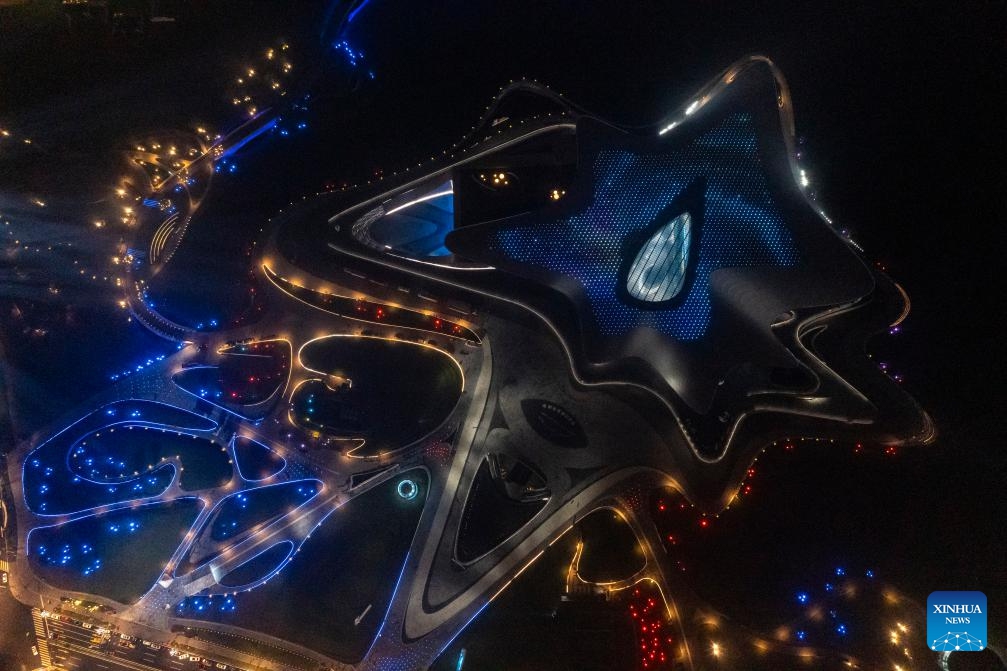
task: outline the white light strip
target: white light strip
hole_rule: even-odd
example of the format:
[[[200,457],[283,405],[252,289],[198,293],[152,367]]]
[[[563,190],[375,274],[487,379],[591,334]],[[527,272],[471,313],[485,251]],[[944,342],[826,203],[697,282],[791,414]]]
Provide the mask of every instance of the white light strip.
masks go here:
[[[386,212],[384,216],[387,216],[421,202],[434,199],[446,195],[453,195],[453,184],[448,190],[427,195],[398,206]]]
[[[657,135],[663,135],[677,127],[678,123],[676,120],[659,131]]]

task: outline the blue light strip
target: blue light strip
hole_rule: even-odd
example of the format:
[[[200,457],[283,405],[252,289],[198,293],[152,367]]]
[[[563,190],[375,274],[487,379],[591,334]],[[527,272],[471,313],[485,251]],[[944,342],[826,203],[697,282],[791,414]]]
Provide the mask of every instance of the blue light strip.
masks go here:
[[[284,558],[278,562],[276,567],[265,576],[247,584],[236,587],[229,587],[219,583],[217,584],[227,590],[231,590],[235,593],[239,591],[245,591],[249,590],[257,584],[267,580],[277,573],[291,558],[297,548],[292,540],[287,539],[273,544],[246,560],[223,576],[225,578],[245,565],[274,548],[284,544],[290,544],[290,549]]]
[[[370,0],[363,0],[355,9],[351,11],[347,18],[347,23],[352,22],[356,17],[359,12],[368,4]]]
[[[238,151],[245,145],[264,133],[274,128],[278,122],[278,118],[273,118],[235,144],[227,148],[220,156],[216,158],[217,162],[230,156]]]
[[[26,555],[30,553],[30,534],[37,530],[60,527],[81,520],[121,511],[127,509],[133,509],[158,505],[165,505],[176,501],[191,500],[200,500],[198,496],[185,496],[165,501],[154,501],[141,503],[137,506],[135,501],[131,502],[125,502],[117,507],[101,513],[92,512],[96,509],[90,509],[81,514],[68,515],[69,519],[51,524],[44,524],[33,527],[28,533],[26,537]]]
[[[493,600],[487,600],[465,624],[453,635],[437,653],[436,658],[439,658],[444,652],[456,639],[485,609]]]
[[[361,659],[366,659],[369,655],[374,646],[380,638],[385,626],[388,616],[395,601],[395,597],[399,591],[400,584],[409,560],[410,553],[408,550],[387,607],[383,618],[380,625],[375,634],[363,658]]]

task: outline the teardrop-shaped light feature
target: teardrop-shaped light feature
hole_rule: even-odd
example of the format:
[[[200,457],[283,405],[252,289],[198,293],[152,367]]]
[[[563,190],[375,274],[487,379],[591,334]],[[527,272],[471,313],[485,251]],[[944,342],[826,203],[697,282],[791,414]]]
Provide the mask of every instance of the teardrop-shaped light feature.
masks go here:
[[[692,218],[688,212],[683,212],[653,234],[639,250],[627,274],[626,291],[632,297],[640,301],[657,303],[670,300],[679,294],[684,287],[689,260],[692,232]]]

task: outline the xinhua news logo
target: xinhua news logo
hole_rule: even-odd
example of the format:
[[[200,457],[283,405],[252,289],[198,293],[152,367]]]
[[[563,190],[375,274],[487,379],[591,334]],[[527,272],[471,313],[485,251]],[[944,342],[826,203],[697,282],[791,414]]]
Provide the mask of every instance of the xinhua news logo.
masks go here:
[[[987,645],[987,597],[980,591],[938,591],[930,594],[927,601],[927,643],[931,650],[944,652],[965,651],[982,651]]]

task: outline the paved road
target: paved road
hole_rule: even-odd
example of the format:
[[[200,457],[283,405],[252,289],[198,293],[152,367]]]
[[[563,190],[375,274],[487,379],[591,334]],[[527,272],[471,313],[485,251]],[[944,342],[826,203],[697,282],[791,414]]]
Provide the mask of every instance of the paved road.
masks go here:
[[[7,588],[0,586],[0,641],[4,642],[0,650],[0,669],[22,670],[31,669],[38,665],[38,657],[32,654],[31,648],[36,642],[30,608],[21,604],[15,600]]]
[[[67,618],[62,619],[50,618],[47,624],[52,638],[49,645],[53,663],[72,671],[197,671],[209,666],[215,668],[217,660],[198,662],[191,659],[181,660],[169,654],[169,646],[144,641],[139,638],[124,640],[116,633],[108,640],[96,644],[96,629],[83,624],[79,624]],[[236,671],[238,667],[228,666],[228,671]]]

